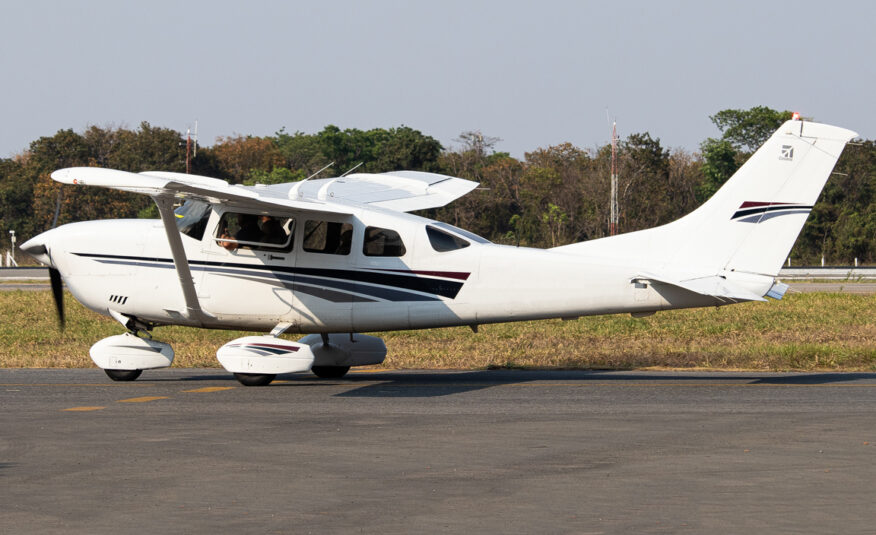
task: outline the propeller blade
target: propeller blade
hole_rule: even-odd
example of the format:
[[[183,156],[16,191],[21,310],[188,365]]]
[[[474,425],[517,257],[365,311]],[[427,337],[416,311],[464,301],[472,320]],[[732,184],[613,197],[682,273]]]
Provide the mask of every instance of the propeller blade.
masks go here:
[[[55,303],[61,330],[64,330],[65,326],[65,320],[63,302],[63,285],[60,272],[54,268],[49,268],[49,273],[52,293]]]

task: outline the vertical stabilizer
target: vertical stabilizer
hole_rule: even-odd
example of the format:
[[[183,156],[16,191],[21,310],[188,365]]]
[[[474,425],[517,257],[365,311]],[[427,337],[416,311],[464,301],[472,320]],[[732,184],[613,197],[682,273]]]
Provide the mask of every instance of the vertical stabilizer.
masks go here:
[[[858,135],[852,131],[828,125],[796,120],[790,120],[783,124],[726,183],[714,196],[693,212],[678,220],[660,227],[558,248],[557,251],[630,260],[645,265],[652,270],[667,270],[677,273],[717,274],[730,271],[775,276],[786,258],[846,143]]]

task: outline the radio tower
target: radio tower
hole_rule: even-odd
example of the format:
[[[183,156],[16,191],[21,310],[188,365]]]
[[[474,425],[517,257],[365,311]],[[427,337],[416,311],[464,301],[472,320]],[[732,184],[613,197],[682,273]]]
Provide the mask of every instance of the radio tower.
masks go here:
[[[612,236],[617,234],[618,216],[617,183],[618,178],[617,165],[617,140],[616,123],[614,121],[612,131],[611,171],[611,184],[610,211],[609,232]]]

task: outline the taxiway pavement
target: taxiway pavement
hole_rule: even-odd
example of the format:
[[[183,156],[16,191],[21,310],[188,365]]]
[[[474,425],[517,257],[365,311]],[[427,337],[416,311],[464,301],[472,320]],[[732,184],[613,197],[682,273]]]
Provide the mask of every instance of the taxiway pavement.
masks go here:
[[[534,371],[352,373],[342,380],[318,380],[309,375],[290,375],[266,388],[243,388],[224,370],[178,369],[148,371],[134,383],[113,383],[99,370],[0,370],[0,525],[5,533],[413,533],[872,533],[876,516],[876,374],[815,374]]]

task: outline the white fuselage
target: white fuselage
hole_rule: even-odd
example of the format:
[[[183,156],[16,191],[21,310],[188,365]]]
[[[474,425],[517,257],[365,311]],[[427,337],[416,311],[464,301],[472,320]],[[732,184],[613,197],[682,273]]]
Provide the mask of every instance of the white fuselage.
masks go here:
[[[304,222],[314,215],[289,212],[281,215],[295,220],[292,245],[285,251],[222,248],[217,231],[223,208],[214,205],[201,240],[181,235],[203,315],[195,318],[187,316],[184,299],[163,226],[160,220],[120,220],[73,223],[47,232],[41,237],[48,247],[51,264],[60,271],[71,293],[88,308],[103,314],[117,313],[157,324],[178,324],[217,328],[267,331],[282,323],[292,324],[288,332],[362,332],[477,324],[625,312],[644,313],[658,310],[723,304],[718,300],[669,286],[633,281],[641,273],[640,266],[556,251],[504,246],[467,239],[467,247],[440,252],[431,244],[426,228],[435,222],[405,213],[365,209],[352,216],[333,216],[336,221],[353,225],[352,242],[349,254],[329,254],[304,251]],[[364,255],[363,241],[367,226],[396,230],[404,243],[404,254],[388,258]],[[766,291],[770,281],[757,281],[758,290]]]

